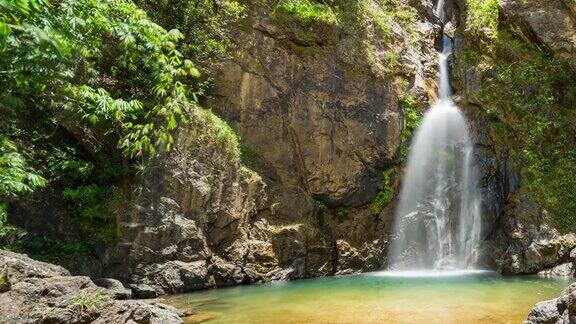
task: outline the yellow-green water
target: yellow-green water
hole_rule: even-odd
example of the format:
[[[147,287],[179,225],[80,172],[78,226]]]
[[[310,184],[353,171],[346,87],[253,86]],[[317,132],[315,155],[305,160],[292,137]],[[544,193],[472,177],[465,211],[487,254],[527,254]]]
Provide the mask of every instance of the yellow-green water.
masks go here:
[[[196,314],[184,319],[188,323],[206,322],[211,323],[523,323],[531,308],[536,302],[556,297],[570,283],[566,280],[531,277],[505,277],[492,273],[480,273],[451,276],[429,277],[401,277],[384,273],[370,273],[361,275],[277,283],[221,289],[167,297],[165,302],[182,309],[192,311]]]

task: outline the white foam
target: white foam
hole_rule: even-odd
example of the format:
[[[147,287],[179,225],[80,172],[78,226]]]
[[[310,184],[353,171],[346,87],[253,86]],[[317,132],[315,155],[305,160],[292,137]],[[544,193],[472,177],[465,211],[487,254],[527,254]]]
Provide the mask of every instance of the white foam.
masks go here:
[[[413,278],[424,278],[447,277],[470,276],[478,275],[482,275],[497,274],[496,272],[488,270],[415,270],[397,271],[391,270],[393,271],[386,271],[370,273],[369,275],[383,277]]]

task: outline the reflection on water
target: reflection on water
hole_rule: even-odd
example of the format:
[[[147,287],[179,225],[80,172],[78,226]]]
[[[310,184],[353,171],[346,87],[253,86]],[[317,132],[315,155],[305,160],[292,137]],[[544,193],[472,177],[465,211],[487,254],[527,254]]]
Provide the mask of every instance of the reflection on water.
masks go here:
[[[194,315],[184,319],[188,323],[206,322],[211,323],[521,323],[536,302],[556,297],[570,282],[559,279],[544,279],[536,277],[503,277],[491,272],[478,272],[460,273],[454,276],[447,276],[443,273],[432,276],[426,275],[389,273],[383,272],[333,278],[274,283],[252,286],[229,288],[168,297],[166,302],[181,309],[192,311]]]

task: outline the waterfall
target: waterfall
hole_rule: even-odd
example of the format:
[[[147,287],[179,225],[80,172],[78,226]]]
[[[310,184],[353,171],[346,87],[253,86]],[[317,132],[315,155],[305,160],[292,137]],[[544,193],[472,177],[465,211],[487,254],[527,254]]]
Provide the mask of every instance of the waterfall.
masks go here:
[[[476,265],[481,226],[480,195],[478,188],[478,173],[473,163],[473,146],[465,117],[452,101],[448,61],[452,51],[452,40],[443,34],[443,47],[439,57],[439,98],[424,116],[422,123],[416,132],[411,145],[395,218],[394,228],[389,251],[389,261],[390,269],[399,270],[422,270],[473,269]],[[440,21],[444,22],[444,0],[439,0],[436,11]]]

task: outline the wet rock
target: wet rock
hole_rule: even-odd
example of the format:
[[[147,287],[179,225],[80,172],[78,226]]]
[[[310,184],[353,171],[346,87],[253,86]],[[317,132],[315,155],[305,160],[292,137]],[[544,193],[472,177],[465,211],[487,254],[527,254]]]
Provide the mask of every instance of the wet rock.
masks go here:
[[[216,286],[222,287],[242,284],[246,279],[246,275],[241,267],[231,262],[227,262],[221,258],[215,256],[212,259],[212,264],[210,272],[214,279]]]
[[[273,245],[280,264],[282,267],[290,270],[290,279],[303,278],[305,274],[305,268],[304,270],[306,255],[306,235],[303,223],[298,225],[277,227],[273,231]]]

